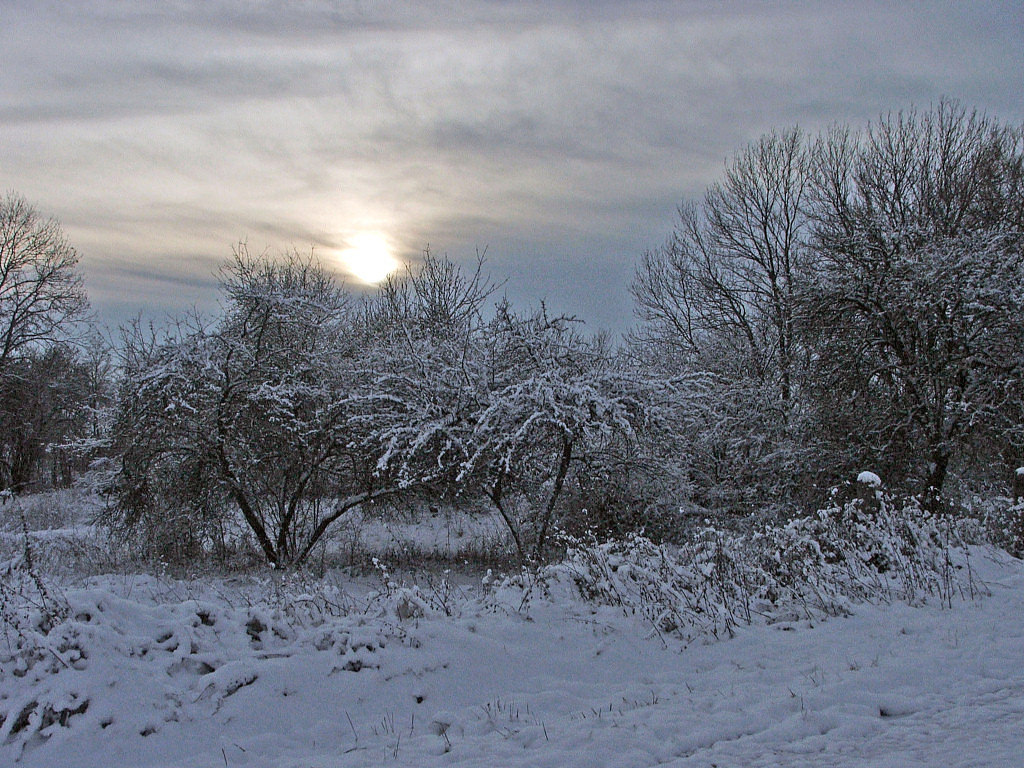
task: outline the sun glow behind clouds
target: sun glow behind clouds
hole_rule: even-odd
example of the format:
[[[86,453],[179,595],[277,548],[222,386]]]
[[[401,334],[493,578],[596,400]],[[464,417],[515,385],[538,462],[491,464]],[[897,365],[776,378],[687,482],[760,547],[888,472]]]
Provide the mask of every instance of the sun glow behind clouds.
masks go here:
[[[394,257],[391,247],[382,235],[371,233],[363,233],[350,238],[351,246],[340,253],[340,258],[346,270],[360,281],[367,284],[375,284],[381,281],[400,266],[398,260]]]

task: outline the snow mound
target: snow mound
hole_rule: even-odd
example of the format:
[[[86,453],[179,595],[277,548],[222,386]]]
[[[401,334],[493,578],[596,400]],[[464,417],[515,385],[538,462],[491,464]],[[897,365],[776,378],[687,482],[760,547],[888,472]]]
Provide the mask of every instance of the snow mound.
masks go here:
[[[384,619],[368,624],[364,616],[309,614],[307,603],[317,597],[299,594],[292,603],[241,606],[190,599],[156,603],[116,595],[108,586],[72,590],[62,595],[63,609],[45,622],[38,611],[28,611],[18,624],[5,623],[6,644],[0,636],[0,747],[19,759],[45,745],[102,733],[106,739],[149,737],[174,724],[196,722],[219,712],[225,701],[256,683],[270,664],[299,655],[317,654],[326,675],[379,668],[379,654],[393,637],[407,634]]]
[[[882,484],[880,477],[876,474],[870,471],[863,471],[857,475],[857,482],[874,488],[880,488]]]

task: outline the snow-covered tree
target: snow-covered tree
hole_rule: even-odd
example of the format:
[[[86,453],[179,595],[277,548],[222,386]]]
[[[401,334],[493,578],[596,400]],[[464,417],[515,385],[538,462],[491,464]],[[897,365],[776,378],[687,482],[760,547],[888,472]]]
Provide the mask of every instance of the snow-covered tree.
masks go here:
[[[851,440],[889,464],[891,474],[916,474],[933,494],[942,490],[950,469],[972,439],[996,428],[1009,436],[1008,409],[1019,396],[1024,354],[1024,134],[946,100],[930,111],[889,115],[860,136],[835,130],[820,143],[816,173],[815,236],[820,259],[807,319],[817,337],[816,370],[823,423],[841,427],[833,436],[840,441]]]
[[[420,263],[386,279],[375,297],[364,305],[365,322],[371,338],[381,386],[403,407],[404,418],[394,420],[386,429],[386,451],[379,462],[394,471],[406,495],[427,494],[433,504],[445,499],[468,501],[475,493],[458,479],[462,466],[472,452],[473,425],[488,397],[486,358],[484,349],[485,305],[497,286],[485,275],[482,255],[472,271],[466,271],[446,257],[426,252]]]
[[[526,315],[517,314],[507,303],[502,303],[486,329],[487,400],[475,417],[471,437],[471,454],[460,472],[460,483],[483,489],[507,525],[523,559],[542,560],[571,475],[615,454],[629,454],[648,416],[643,388],[630,373],[615,368],[606,340],[582,336],[569,318],[549,316],[545,309]]]
[[[219,322],[208,326],[196,323],[140,357],[140,364],[127,368],[118,431],[123,457],[117,488],[122,519],[130,524],[180,514],[184,525],[206,521],[212,527],[239,513],[269,563],[285,567],[303,562],[333,523],[355,507],[396,490],[399,482],[383,459],[389,426],[394,418],[407,418],[403,403],[382,388],[357,304],[314,259],[293,254],[279,260],[250,256],[243,246],[221,278],[225,312]]]
[[[114,502],[101,518],[112,528],[142,543],[148,554],[180,562],[201,555],[204,547],[223,545],[225,527],[232,517],[226,486],[219,473],[214,446],[216,389],[214,341],[210,330],[197,322],[173,327],[161,338],[136,324],[122,330],[121,372],[114,418],[110,428],[112,449],[117,457],[116,473],[110,484]]]
[[[695,490],[702,502],[740,510],[791,489],[814,450],[801,426],[807,412],[803,395],[810,356],[801,328],[802,296],[816,256],[809,243],[809,195],[813,166],[810,140],[798,129],[768,134],[739,152],[726,168],[723,180],[710,186],[700,203],[683,203],[673,237],[666,246],[643,257],[632,286],[641,326],[634,340],[647,350],[640,354],[668,376],[686,373],[700,382],[689,401],[687,418],[678,425],[679,431],[696,429],[688,445]]]
[[[865,461],[894,479],[915,478],[926,488],[942,489],[953,463],[976,455],[976,469],[998,456],[1019,462],[1024,434],[1022,400],[1021,245],[1024,240],[1024,133],[945,100],[932,110],[886,116],[860,136],[840,126],[811,142],[796,131],[769,135],[740,153],[698,206],[684,206],[674,240],[642,261],[633,288],[643,325],[636,336],[648,355],[678,370],[707,373],[704,424],[690,447],[695,488],[715,490],[704,497],[740,498],[743,490],[764,489],[765,477],[785,496]]]

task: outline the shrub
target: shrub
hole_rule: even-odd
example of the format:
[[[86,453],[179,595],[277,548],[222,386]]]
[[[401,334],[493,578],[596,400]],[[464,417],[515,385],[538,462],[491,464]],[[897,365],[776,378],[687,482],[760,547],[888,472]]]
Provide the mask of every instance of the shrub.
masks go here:
[[[914,500],[899,502],[883,495],[877,513],[867,515],[857,500],[779,525],[766,525],[746,533],[730,533],[706,526],[681,547],[658,545],[636,533],[621,540],[598,544],[595,540],[574,539],[569,545],[565,561],[549,569],[551,577],[567,576],[583,597],[642,615],[660,633],[670,633],[685,637],[733,635],[736,626],[760,620],[774,621],[846,614],[855,603],[903,601],[915,605],[934,599],[949,607],[955,597],[975,597],[981,588],[973,578],[969,552],[960,524],[952,517],[929,514]]]

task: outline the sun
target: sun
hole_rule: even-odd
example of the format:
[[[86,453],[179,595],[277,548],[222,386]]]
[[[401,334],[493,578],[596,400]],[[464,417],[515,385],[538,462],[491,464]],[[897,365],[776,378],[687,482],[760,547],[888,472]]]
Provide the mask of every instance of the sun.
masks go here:
[[[340,252],[340,258],[348,272],[362,282],[368,284],[376,284],[383,280],[400,266],[398,260],[394,257],[391,246],[383,236],[373,233],[363,233],[350,238],[350,247]]]

